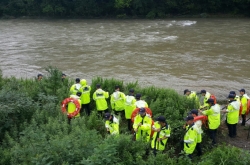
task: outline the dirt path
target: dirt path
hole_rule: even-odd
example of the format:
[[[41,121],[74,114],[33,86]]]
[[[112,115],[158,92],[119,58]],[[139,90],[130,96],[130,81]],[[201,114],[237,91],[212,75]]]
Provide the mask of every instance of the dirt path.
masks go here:
[[[226,124],[224,123],[226,122],[222,122],[220,127],[219,129],[218,142],[220,143],[224,143],[232,145],[236,147],[237,147],[250,151],[250,133],[248,139],[247,138],[248,134],[250,130],[250,114],[249,116],[248,114],[247,119],[249,119],[245,126],[241,126],[241,122],[240,120],[237,126],[237,134],[236,138],[230,138],[228,135],[228,129]]]

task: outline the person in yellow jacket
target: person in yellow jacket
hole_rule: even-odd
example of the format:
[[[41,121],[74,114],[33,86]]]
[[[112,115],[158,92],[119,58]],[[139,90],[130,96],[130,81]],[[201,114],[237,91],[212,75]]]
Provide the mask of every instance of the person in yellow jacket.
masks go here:
[[[237,96],[235,91],[230,91],[229,94],[233,94],[235,96],[235,100],[239,102],[240,104],[240,98],[238,95]],[[230,101],[230,100],[229,99],[229,101]]]
[[[221,110],[221,112],[227,113],[227,117],[226,120],[228,128],[229,133],[229,137],[234,138],[236,137],[237,133],[236,127],[239,120],[239,114],[240,104],[239,102],[235,100],[235,96],[233,94],[229,94],[228,99],[229,97],[229,101],[230,100],[226,110]]]
[[[136,103],[135,105],[136,100],[134,96],[134,89],[130,89],[129,92],[129,93],[125,98],[124,108],[125,110],[125,117],[127,121],[128,125],[128,129],[130,132],[132,128],[131,123],[131,117],[132,113],[136,108]]]
[[[113,115],[107,112],[104,117],[106,121],[105,122],[105,127],[107,131],[108,134],[114,135],[118,135],[119,133],[119,122],[118,118],[117,118]]]
[[[186,131],[184,137],[184,151],[187,156],[192,159],[192,155],[196,147],[197,143],[197,137],[198,135],[196,127],[195,129],[196,125],[194,123],[194,118],[193,116],[189,116],[185,118],[186,122]]]
[[[184,95],[189,99],[193,99],[195,102],[197,108],[200,107],[200,102],[198,97],[195,91],[190,91],[189,89],[185,89],[184,91]]]
[[[121,113],[125,114],[124,113],[124,108],[125,98],[125,94],[122,92],[120,92],[120,88],[117,84],[115,87],[115,91],[111,96],[110,102],[112,110],[114,111],[115,115],[118,115],[118,112]],[[121,116],[125,116],[123,115],[121,114]]]
[[[200,109],[204,109],[210,106],[209,105],[207,102],[208,99],[210,99],[211,95],[211,94],[205,90],[201,90],[200,92],[201,94],[204,98],[202,103],[201,104]]]
[[[80,84],[81,84],[80,91],[82,93],[81,98],[81,103],[82,105],[81,112],[80,112],[82,116],[85,108],[85,110],[87,115],[89,116],[90,114],[90,106],[89,108],[90,102],[90,96],[91,88],[88,84],[87,86],[87,81],[85,79],[81,79]]]
[[[151,130],[152,121],[151,117],[150,117],[146,115],[146,111],[145,108],[140,108],[139,113],[135,118],[134,121],[133,128],[136,136],[136,140],[140,140],[144,141],[149,142],[150,138]]]
[[[202,136],[203,131],[202,128],[202,121],[200,120],[198,120],[194,122],[195,126],[194,128],[196,129],[197,133],[197,143],[196,148],[197,152],[197,156],[201,156],[202,154],[202,146],[201,148]],[[194,118],[198,116],[198,110],[196,109],[194,109],[190,111],[190,115],[194,117]]]
[[[216,138],[217,130],[220,125],[220,105],[218,104],[214,104],[214,99],[208,99],[206,103],[208,103],[209,104],[208,109],[208,110],[203,111],[199,110],[199,112],[203,114],[208,116],[208,122],[210,137],[212,140],[213,145],[217,144],[216,143]]]
[[[73,113],[76,109],[76,105],[74,103],[70,102],[68,103],[67,112],[69,113]],[[81,92],[77,92],[76,95],[70,95],[70,99],[71,98],[77,99],[81,107],[81,102],[80,95],[81,97]],[[80,113],[79,113],[74,117],[76,118],[80,116]],[[70,125],[71,118],[68,118],[68,122]]]
[[[171,129],[167,122],[166,123],[166,118],[164,116],[160,116],[157,118],[157,122],[155,122],[152,128],[154,131],[154,132],[151,143],[151,147],[153,150],[155,156],[157,153],[157,151],[161,151],[165,150],[165,148],[167,141],[170,136]]]
[[[245,89],[240,89],[242,90],[239,90],[241,97],[240,95],[240,99],[242,107],[241,118],[242,116],[242,121],[241,125],[244,126],[245,126],[246,121],[246,117],[247,105],[248,99],[250,99],[246,93],[245,94]]]
[[[70,88],[70,95],[76,95],[77,92],[80,91],[81,84],[80,83],[80,79],[78,78],[75,79],[75,84],[73,84]]]
[[[148,107],[148,105],[146,101],[142,100],[141,99],[141,94],[139,93],[137,93],[135,97],[136,98],[136,102],[135,105],[136,103],[136,108],[140,108],[145,107],[143,108]]]
[[[109,93],[101,89],[101,85],[99,84],[97,84],[96,87],[97,88],[95,92],[93,94],[93,100],[95,100],[96,104],[96,108],[99,114],[99,115],[103,115],[103,112],[107,113],[106,112],[108,111],[108,107],[106,99],[109,98]]]

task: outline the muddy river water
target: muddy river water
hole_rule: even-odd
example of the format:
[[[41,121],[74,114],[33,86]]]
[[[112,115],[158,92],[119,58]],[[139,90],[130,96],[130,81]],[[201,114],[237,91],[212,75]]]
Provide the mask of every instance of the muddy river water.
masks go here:
[[[84,78],[91,82],[92,78],[98,76],[110,78],[111,77],[129,82],[138,80],[139,84],[144,85],[152,85],[160,87],[174,88],[181,94],[185,88],[196,91],[204,89],[214,94],[221,99],[225,98],[230,90],[238,90],[245,87],[246,92],[250,93],[250,19],[177,19],[155,20],[74,20],[45,20],[21,19],[19,20],[0,20],[0,67],[5,77],[13,76],[27,78],[34,77],[39,73],[46,74],[44,68],[50,65],[55,66],[64,72],[70,78],[74,79],[77,77]]]

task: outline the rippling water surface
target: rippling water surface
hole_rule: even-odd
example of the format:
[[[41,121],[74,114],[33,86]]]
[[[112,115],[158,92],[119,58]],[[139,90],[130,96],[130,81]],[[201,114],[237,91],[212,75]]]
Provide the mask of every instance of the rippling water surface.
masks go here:
[[[250,92],[250,68],[250,23],[249,19],[199,19],[175,20],[170,19],[168,20],[0,20],[0,66],[5,76],[28,77],[34,77],[39,73],[45,73],[44,68],[49,65],[56,66],[73,79],[77,77],[84,78],[91,82],[92,77],[99,76],[111,78],[112,77],[123,80],[127,82],[138,80],[141,85],[153,85],[161,87],[167,87],[176,89],[180,94],[186,88],[197,91],[205,89],[215,94],[219,98],[225,98],[229,91],[244,88]]]

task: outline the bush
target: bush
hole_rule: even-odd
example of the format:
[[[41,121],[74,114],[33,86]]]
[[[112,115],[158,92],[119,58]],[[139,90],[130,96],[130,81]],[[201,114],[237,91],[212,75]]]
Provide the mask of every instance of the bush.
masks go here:
[[[91,102],[92,115],[80,117],[71,120],[71,124],[69,126],[66,115],[61,113],[60,105],[62,100],[68,96],[69,87],[73,84],[73,81],[61,81],[61,72],[54,68],[47,68],[48,74],[42,81],[28,80],[30,79],[2,78],[0,73],[0,83],[4,82],[0,91],[0,136],[1,140],[0,147],[0,164],[101,164],[113,164],[124,165],[143,164],[147,165],[154,164],[189,164],[192,162],[184,155],[180,154],[182,147],[179,142],[182,141],[185,132],[182,128],[184,123],[183,119],[188,111],[196,107],[194,100],[190,100],[171,89],[156,88],[152,86],[143,88],[139,87],[137,82],[124,84],[122,81],[113,79],[105,79],[98,77],[92,80],[92,87],[91,96],[95,90],[96,83],[101,83],[103,89],[113,94],[115,85],[120,85],[122,92],[127,93],[130,88],[134,88],[136,93],[142,93],[142,98],[146,100],[154,114],[153,118],[162,115],[166,116],[168,124],[171,126],[171,136],[167,143],[166,150],[162,153],[158,153],[156,157],[152,154],[149,144],[138,141],[132,141],[132,135],[127,131],[127,125],[125,120],[121,120],[120,129],[122,134],[118,136],[113,136],[107,135],[104,125],[105,121],[97,115],[93,99]],[[198,164],[236,164],[245,164],[250,161],[249,153],[234,147],[226,146],[220,146],[211,150],[211,145],[207,136],[203,136],[203,141],[206,141],[203,147],[206,152]]]
[[[245,165],[249,163],[250,161],[250,153],[235,147],[226,145],[224,144],[213,149],[212,151],[207,153],[206,155],[202,156],[201,161],[197,164],[200,165],[208,165],[206,164],[215,165],[221,164],[240,165]]]

